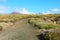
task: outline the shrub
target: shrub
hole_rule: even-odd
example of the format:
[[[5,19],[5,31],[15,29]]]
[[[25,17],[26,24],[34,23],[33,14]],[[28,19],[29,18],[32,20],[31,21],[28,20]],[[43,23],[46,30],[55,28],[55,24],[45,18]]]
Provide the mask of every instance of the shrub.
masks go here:
[[[60,26],[55,24],[47,23],[41,23],[43,24],[39,23],[41,24],[35,24],[34,26],[39,28],[42,29],[51,29],[60,28]]]
[[[2,26],[0,26],[0,31],[2,31]]]
[[[37,35],[40,40],[60,40],[60,29],[58,30],[59,29],[56,30],[55,28],[54,30],[48,31],[46,31],[38,35]]]
[[[51,24],[41,24],[41,28],[44,29],[48,29],[55,28],[55,25]]]

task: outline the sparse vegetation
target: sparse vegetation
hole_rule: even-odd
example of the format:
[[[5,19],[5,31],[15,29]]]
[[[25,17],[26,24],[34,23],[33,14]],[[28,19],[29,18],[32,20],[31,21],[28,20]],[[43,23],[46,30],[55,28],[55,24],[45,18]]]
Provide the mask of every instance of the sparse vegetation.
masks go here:
[[[41,29],[51,29],[51,28],[59,28],[60,27],[60,25],[58,25],[58,23],[60,23],[59,21],[60,21],[60,20],[58,21],[57,22],[55,21],[56,17],[60,16],[56,14],[56,15],[55,14],[50,14],[50,15],[38,15],[39,17],[36,16],[35,18],[30,18],[30,19],[28,19],[28,23],[29,23],[35,26],[34,27],[37,27]],[[54,22],[56,22],[55,24]],[[59,18],[60,19],[60,18]],[[58,23],[57,22],[58,22]],[[57,24],[56,24],[57,23]]]
[[[0,26],[0,30],[1,32],[3,28],[1,27],[3,26]]]
[[[22,33],[20,31],[23,30],[25,32],[26,30],[29,30],[28,32],[26,32],[27,34],[26,35],[29,33],[30,35],[32,34],[30,34],[30,30],[33,30],[33,29],[37,28],[38,30],[43,29],[47,30],[47,31],[51,29],[58,29],[59,28],[60,29],[60,18],[57,18],[57,17],[60,17],[60,14],[48,14],[49,15],[7,14],[7,15],[0,15],[0,24],[1,26],[0,26],[0,31],[2,31],[3,29],[7,29],[13,26],[12,25],[15,25],[18,29],[16,29],[17,30],[19,29],[20,30],[19,33],[21,33],[21,34],[18,34],[18,35],[21,35],[21,34],[23,35],[24,33],[23,32]],[[60,34],[58,34],[57,32],[54,31],[54,32],[51,31],[51,32],[49,32],[44,34],[44,31],[42,35],[40,34],[38,37],[44,36],[42,38],[45,38],[41,40],[60,40],[59,36],[60,37]],[[20,20],[22,20],[22,19],[26,19],[26,20],[23,20],[23,23],[19,23]],[[22,28],[22,29],[20,27],[22,25],[22,26],[25,26],[26,24],[27,28],[24,27],[24,28]],[[31,25],[32,29],[30,28]],[[16,22],[18,22],[18,24]],[[39,33],[40,33],[40,30]],[[27,21],[25,22],[25,21]],[[56,36],[56,38],[55,37]],[[57,19],[58,19],[58,20]],[[21,21],[22,22],[22,21]],[[16,23],[16,24],[15,23]],[[29,27],[28,26],[29,26]],[[18,28],[19,27],[19,28]],[[19,29],[20,28],[20,29]],[[25,28],[25,29],[24,29]],[[29,28],[30,28],[30,29]],[[13,30],[13,29],[12,30]],[[21,29],[21,30],[20,29]],[[23,30],[24,29],[24,30]],[[58,30],[57,30],[58,31]]]
[[[52,29],[54,30],[46,31],[45,32],[40,34],[41,35],[37,35],[40,40],[60,40],[60,29]]]

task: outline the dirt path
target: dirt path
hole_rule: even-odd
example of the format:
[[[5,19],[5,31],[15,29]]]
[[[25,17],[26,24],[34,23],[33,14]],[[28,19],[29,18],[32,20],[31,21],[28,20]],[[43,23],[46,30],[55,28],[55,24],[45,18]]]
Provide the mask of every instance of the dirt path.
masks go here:
[[[1,33],[0,34],[0,40],[38,40],[38,39],[35,34],[35,30],[32,26],[27,23],[27,19],[23,19],[23,20],[16,22],[15,25],[11,28]]]

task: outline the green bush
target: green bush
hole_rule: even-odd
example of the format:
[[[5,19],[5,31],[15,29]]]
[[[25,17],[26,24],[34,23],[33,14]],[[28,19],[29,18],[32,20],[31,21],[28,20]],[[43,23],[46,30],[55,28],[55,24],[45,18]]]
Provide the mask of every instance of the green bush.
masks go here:
[[[44,29],[48,29],[55,28],[55,25],[51,24],[41,24],[41,28]]]
[[[41,23],[43,24],[40,23],[38,24],[34,24],[34,28],[35,27],[42,29],[53,29],[60,28],[60,25],[48,23]]]
[[[2,31],[2,26],[0,26],[0,31]]]

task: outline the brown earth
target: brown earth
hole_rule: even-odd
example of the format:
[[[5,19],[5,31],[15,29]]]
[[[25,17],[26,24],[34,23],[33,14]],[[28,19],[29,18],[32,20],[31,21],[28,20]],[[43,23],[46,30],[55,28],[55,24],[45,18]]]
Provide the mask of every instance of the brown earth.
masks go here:
[[[18,21],[10,28],[6,30],[0,32],[0,40],[38,40],[38,38],[36,36],[36,30],[35,32],[36,29],[29,24],[27,23],[27,19],[23,19],[23,20]]]

